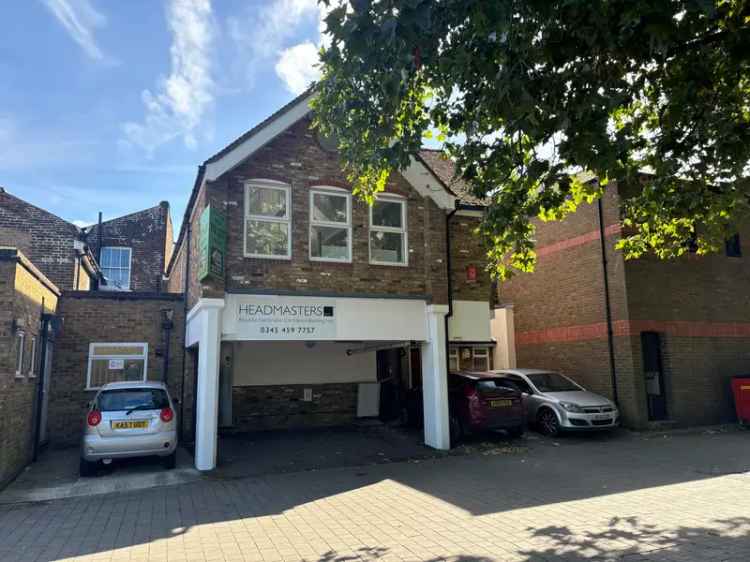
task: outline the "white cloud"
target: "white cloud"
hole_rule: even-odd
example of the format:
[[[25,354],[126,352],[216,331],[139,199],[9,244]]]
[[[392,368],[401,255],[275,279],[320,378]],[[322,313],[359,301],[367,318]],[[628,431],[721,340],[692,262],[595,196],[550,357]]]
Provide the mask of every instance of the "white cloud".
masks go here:
[[[317,73],[310,70],[311,50],[317,51],[311,40],[319,41],[319,37],[310,38],[305,41],[293,46],[294,52],[289,52],[288,43],[299,35],[299,28],[302,24],[317,22],[318,36],[320,32],[323,9],[316,0],[273,0],[260,9],[254,6],[250,8],[240,17],[235,16],[227,19],[229,35],[235,46],[237,61],[239,59],[246,88],[250,89],[254,86],[256,74],[264,64],[275,64],[277,73],[291,91],[299,91],[298,85],[301,78],[317,78]],[[294,83],[295,89],[291,88],[288,80]],[[304,66],[298,69],[294,66]]]
[[[288,90],[297,95],[303,92],[309,87],[311,83],[319,78],[320,72],[316,65],[319,61],[318,52],[318,47],[309,41],[294,46],[283,51],[275,67],[276,74],[281,78]]]
[[[192,148],[197,144],[196,131],[205,115],[211,110],[214,99],[215,85],[211,75],[211,58],[215,29],[210,0],[170,0],[167,12],[167,20],[172,35],[171,56],[171,74],[162,79],[155,93],[145,89],[141,95],[146,111],[143,123],[128,122],[122,126],[125,134],[124,145],[142,147],[150,156],[156,148],[168,142],[181,137],[187,147]]]
[[[318,22],[318,36],[315,44],[308,40],[285,49],[280,53],[278,61],[275,67],[276,73],[283,82],[288,90],[295,94],[300,94],[314,81],[320,77],[319,58],[318,53],[321,46],[330,46],[330,36],[325,33],[326,25],[324,21],[330,11],[340,3],[334,0],[327,6],[322,3],[316,5]]]
[[[58,21],[62,25],[69,35],[83,50],[90,58],[100,61],[106,60],[105,55],[97,44],[94,35],[94,29],[105,27],[107,22],[106,17],[96,10],[88,0],[44,0],[46,5]]]

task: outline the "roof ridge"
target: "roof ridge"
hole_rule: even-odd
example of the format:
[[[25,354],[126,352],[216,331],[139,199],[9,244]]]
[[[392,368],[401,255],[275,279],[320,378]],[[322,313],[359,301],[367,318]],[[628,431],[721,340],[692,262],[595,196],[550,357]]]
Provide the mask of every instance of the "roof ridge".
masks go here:
[[[0,197],[6,196],[21,202],[26,205],[44,213],[66,224],[74,229],[78,233],[82,232],[82,229],[70,221],[59,216],[53,213],[48,210],[38,206],[9,192],[7,188],[3,188],[2,192],[0,192]]]

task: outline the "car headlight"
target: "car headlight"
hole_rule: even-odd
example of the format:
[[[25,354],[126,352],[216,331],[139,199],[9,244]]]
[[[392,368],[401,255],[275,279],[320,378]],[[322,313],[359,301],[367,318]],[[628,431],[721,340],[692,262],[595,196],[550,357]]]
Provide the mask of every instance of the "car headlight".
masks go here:
[[[560,405],[567,411],[573,413],[582,413],[584,412],[583,408],[576,404],[568,402],[561,402]]]

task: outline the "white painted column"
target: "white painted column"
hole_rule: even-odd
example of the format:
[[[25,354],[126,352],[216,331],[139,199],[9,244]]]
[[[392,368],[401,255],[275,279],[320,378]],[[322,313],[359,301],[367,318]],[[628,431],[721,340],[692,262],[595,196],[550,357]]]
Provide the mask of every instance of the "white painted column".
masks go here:
[[[223,299],[201,299],[196,305],[189,315],[189,325],[196,324],[189,327],[198,338],[198,368],[196,392],[196,424],[195,465],[198,470],[207,471],[215,468],[217,454],[220,351],[220,339],[221,341]]]
[[[448,408],[447,363],[445,317],[449,310],[448,305],[429,305],[427,309],[427,341],[421,346],[424,425],[424,434],[425,444],[433,448],[446,450],[450,448],[450,438]]]

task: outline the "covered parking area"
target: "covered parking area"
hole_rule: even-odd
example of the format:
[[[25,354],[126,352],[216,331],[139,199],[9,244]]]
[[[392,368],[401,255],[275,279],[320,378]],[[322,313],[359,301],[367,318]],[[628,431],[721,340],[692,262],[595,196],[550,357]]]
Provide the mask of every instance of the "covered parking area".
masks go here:
[[[219,426],[246,431],[327,426],[377,416],[396,401],[388,392],[398,393],[404,386],[419,385],[424,415],[424,443],[435,449],[447,450],[449,445],[445,316],[449,306],[429,304],[423,299],[280,295],[227,293],[223,299],[200,299],[187,316],[186,346],[197,351],[195,406],[195,467],[205,471],[216,468]]]

